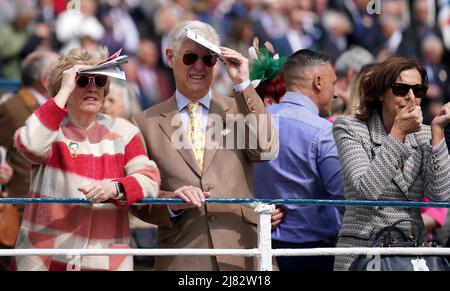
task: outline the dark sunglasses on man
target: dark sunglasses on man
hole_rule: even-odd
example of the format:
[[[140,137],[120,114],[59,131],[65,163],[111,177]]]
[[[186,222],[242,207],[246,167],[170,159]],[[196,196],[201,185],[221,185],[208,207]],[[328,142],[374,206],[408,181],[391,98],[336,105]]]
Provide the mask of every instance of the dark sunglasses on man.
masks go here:
[[[428,89],[428,86],[420,84],[415,85],[411,85],[402,83],[393,83],[392,85],[391,83],[392,93],[397,96],[402,97],[406,96],[410,90],[411,89],[412,89],[415,97],[417,98],[421,98],[425,97],[426,94]]]
[[[193,64],[198,60],[199,56],[198,54],[192,53],[187,53],[183,55],[183,63],[188,66],[192,65]],[[200,57],[205,65],[209,67],[213,67],[216,63],[217,62],[217,58],[215,55],[211,54],[208,54]]]
[[[84,88],[88,86],[91,82],[92,80],[97,87],[102,88],[107,84],[108,78],[107,76],[101,75],[90,76],[84,75],[80,75],[77,80],[76,82],[77,84],[80,88]]]

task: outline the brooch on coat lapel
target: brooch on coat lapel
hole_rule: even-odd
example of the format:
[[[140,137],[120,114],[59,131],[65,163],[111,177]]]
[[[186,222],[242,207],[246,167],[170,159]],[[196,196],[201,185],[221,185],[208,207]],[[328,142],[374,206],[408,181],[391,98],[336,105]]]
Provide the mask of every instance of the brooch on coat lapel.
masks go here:
[[[72,158],[76,158],[78,154],[77,152],[79,147],[79,144],[75,142],[70,142],[68,145],[69,151]]]

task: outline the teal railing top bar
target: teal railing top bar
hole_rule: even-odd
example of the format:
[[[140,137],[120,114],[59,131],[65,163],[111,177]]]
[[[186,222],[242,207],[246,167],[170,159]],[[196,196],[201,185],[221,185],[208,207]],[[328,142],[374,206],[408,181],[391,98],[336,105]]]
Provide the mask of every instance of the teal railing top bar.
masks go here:
[[[0,78],[0,92],[4,91],[2,92],[16,91],[20,88],[21,84],[21,82],[17,80],[13,80]]]
[[[238,199],[210,198],[205,202],[209,204],[245,204],[256,203],[279,204],[321,205],[345,206],[394,207],[412,207],[419,208],[423,207],[442,208],[450,208],[450,202],[425,202],[403,201],[376,201],[354,200],[333,200],[311,199]],[[79,199],[75,198],[0,198],[0,204],[25,204],[48,203],[75,204],[87,204],[91,203],[88,199],[80,198]],[[135,204],[141,205],[146,204],[178,204],[185,203],[179,198],[146,198]]]

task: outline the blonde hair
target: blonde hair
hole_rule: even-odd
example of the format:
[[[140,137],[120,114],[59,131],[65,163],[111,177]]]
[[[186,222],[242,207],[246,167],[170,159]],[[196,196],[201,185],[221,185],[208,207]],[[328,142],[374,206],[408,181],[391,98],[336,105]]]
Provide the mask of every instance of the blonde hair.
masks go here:
[[[61,88],[63,72],[69,69],[77,64],[90,65],[94,65],[98,63],[108,57],[108,52],[106,48],[100,48],[99,50],[94,52],[90,53],[85,50],[81,49],[74,49],[70,50],[68,54],[59,58],[57,62],[53,66],[48,78],[47,85],[47,89],[50,95],[55,97]],[[105,90],[104,95],[106,96],[109,92],[110,79],[108,77],[108,81],[104,89]]]

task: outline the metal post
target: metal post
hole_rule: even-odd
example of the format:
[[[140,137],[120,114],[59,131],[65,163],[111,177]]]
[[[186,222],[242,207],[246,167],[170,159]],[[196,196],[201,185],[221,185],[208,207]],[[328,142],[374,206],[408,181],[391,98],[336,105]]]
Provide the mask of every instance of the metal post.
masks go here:
[[[272,259],[271,232],[271,216],[274,210],[275,210],[275,206],[271,204],[257,204],[253,206],[255,211],[258,215],[258,247],[259,251],[258,260],[258,271],[272,271]]]

